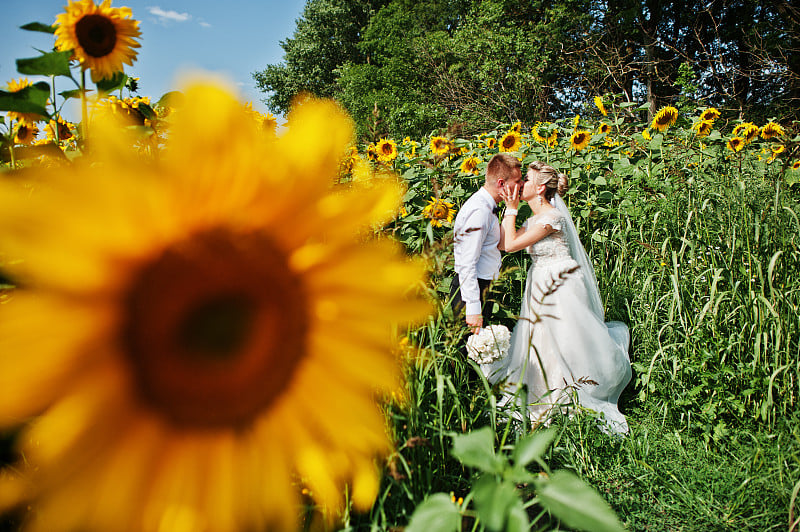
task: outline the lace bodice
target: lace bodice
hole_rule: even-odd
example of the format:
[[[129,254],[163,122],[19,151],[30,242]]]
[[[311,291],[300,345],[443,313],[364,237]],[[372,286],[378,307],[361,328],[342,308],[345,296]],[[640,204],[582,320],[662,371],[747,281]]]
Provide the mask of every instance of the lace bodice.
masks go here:
[[[526,226],[530,227],[530,224],[545,225],[549,225],[555,230],[541,240],[533,244],[526,249],[531,256],[537,266],[547,262],[554,261],[560,261],[572,258],[569,249],[569,245],[566,239],[563,231],[564,217],[558,210],[553,209],[531,217],[526,222]]]

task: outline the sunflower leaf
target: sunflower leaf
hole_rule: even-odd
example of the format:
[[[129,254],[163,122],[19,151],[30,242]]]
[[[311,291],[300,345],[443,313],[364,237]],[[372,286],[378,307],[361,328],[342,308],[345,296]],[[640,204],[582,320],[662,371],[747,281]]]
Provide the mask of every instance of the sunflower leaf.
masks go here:
[[[455,532],[459,528],[460,520],[460,513],[456,506],[446,494],[442,493],[435,493],[417,506],[406,529],[406,532],[423,532],[431,530],[444,531],[442,532],[451,531]]]
[[[535,460],[540,460],[543,455],[552,442],[556,435],[554,429],[548,429],[543,431],[538,431],[519,441],[515,446],[512,457],[516,465],[526,466]]]
[[[111,78],[103,79],[99,80],[96,84],[99,93],[109,93],[124,87],[128,77],[127,75],[120,71],[115,73]]]
[[[62,150],[52,142],[37,146],[27,146],[15,148],[15,157],[18,159],[29,159],[42,156],[54,158],[66,161],[67,158]]]
[[[608,503],[592,488],[571,472],[560,470],[552,474],[549,478],[540,480],[537,484],[537,496],[542,506],[569,527],[580,530],[589,530],[595,532],[621,532],[625,529]]]
[[[27,75],[40,75],[49,76],[53,75],[68,76],[71,74],[69,66],[69,59],[72,53],[71,51],[58,51],[41,54],[39,57],[20,59],[16,59],[17,68],[18,72]]]
[[[0,111],[12,111],[22,113],[38,114],[49,119],[45,106],[50,92],[50,86],[45,82],[39,82],[15,92],[8,92],[0,90]]]
[[[24,25],[19,28],[28,31],[33,31],[46,33],[53,34],[55,33],[56,27],[52,25],[47,24],[38,22],[32,22]]]
[[[494,446],[494,432],[487,427],[485,427],[467,434],[453,436],[453,444],[452,453],[463,465],[476,468],[491,473],[500,473],[503,469],[504,463],[502,458],[495,453]]]
[[[80,89],[72,89],[74,90],[69,90],[60,92],[59,95],[63,97],[62,98],[66,99],[73,98],[79,98],[80,94]]]

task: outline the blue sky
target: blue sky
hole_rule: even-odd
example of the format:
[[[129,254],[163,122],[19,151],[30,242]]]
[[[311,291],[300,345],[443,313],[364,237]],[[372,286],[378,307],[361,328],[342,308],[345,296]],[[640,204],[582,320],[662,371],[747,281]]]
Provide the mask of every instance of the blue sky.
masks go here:
[[[265,96],[256,89],[251,73],[270,64],[280,62],[284,53],[278,42],[291,36],[306,0],[112,0],[112,7],[129,6],[135,19],[140,21],[141,39],[137,62],[124,70],[128,75],[140,77],[140,95],[156,100],[164,93],[176,88],[175,77],[182,72],[201,70],[221,75],[235,85],[242,101],[251,101],[256,110],[266,112],[267,108],[260,100]],[[68,0],[3,0],[0,27],[0,84],[22,76],[16,72],[15,59],[39,55],[36,49],[51,50],[54,40],[51,35],[20,30],[19,26],[29,22],[54,23],[56,14],[63,13]],[[69,80],[61,77],[57,91],[75,88]]]

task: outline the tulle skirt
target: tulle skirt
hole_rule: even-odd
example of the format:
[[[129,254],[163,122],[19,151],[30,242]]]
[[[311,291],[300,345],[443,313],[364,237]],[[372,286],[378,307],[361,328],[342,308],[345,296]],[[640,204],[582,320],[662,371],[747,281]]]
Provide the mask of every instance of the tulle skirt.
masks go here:
[[[628,349],[630,338],[628,327],[622,322],[606,322],[591,309],[587,292],[577,263],[569,257],[533,265],[529,271],[519,320],[512,334],[509,354],[502,360],[481,368],[493,385],[504,380],[504,402],[516,396],[520,408],[526,411],[534,423],[544,422],[552,412],[576,401],[583,407],[602,414],[605,430],[623,434],[628,432],[627,421],[617,407],[619,396],[631,379],[631,369]],[[524,385],[528,393],[517,393]]]

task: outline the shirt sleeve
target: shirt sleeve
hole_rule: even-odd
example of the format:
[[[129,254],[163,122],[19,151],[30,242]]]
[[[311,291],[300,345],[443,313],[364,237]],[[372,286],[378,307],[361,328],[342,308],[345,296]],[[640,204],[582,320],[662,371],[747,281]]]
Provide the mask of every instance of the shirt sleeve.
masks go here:
[[[455,270],[459,277],[461,297],[466,306],[465,310],[467,315],[481,314],[481,308],[480,293],[477,275],[477,265],[485,238],[487,233],[487,229],[480,212],[476,210],[470,214],[465,223],[464,228],[459,234],[455,235],[458,251],[455,255]]]

